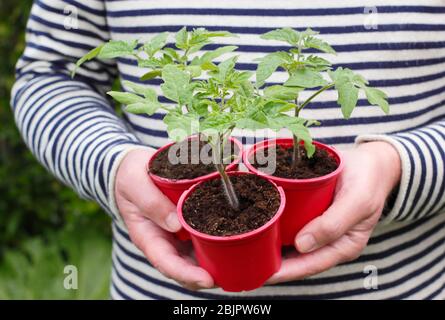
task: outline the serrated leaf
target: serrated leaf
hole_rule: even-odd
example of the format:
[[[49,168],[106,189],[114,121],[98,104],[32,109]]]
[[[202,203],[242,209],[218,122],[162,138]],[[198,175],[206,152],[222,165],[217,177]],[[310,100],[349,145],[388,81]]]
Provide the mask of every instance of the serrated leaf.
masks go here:
[[[75,77],[74,76],[78,68],[81,65],[85,62],[94,59],[99,54],[103,46],[104,45],[101,45],[91,50],[77,61],[77,62],[74,69],[73,69],[71,73],[71,77]]]
[[[289,79],[283,84],[286,86],[292,86],[306,88],[312,88],[327,85],[327,81],[323,79],[322,75],[319,72],[307,69],[297,69],[291,73]]]
[[[186,72],[181,70],[176,66],[172,65],[168,65],[163,68],[162,73],[162,78],[164,82],[161,86],[162,91],[165,97],[181,105],[187,105],[191,103],[193,93],[193,89],[190,84],[190,75]]]
[[[106,93],[121,104],[127,105],[144,101],[144,99],[136,94],[127,92],[110,91]]]
[[[173,59],[175,60],[179,60],[180,57],[179,56],[178,52],[172,48],[166,47],[162,49],[163,52],[168,55]]]
[[[210,62],[206,62],[201,65],[202,70],[210,71],[214,71],[218,70],[218,68],[214,63]]]
[[[207,31],[207,36],[210,37],[236,37],[238,36],[230,32],[226,31]]]
[[[186,69],[190,74],[192,78],[199,77],[201,75],[202,71],[201,67],[199,66],[195,66],[189,65],[191,66],[187,66]]]
[[[284,100],[294,100],[298,97],[299,91],[300,93],[303,89],[304,88],[296,87],[287,87],[280,85],[275,85],[264,88],[264,92],[265,96],[272,98]]]
[[[236,121],[236,126],[238,129],[255,130],[259,130],[268,128],[267,123],[263,123],[250,118],[241,118]]]
[[[233,70],[235,66],[238,57],[236,56],[225,60],[218,64],[217,69],[218,67],[218,71],[212,72],[211,76],[221,82],[225,81],[229,72]]]
[[[354,86],[351,82],[345,81],[339,81],[341,82],[336,82],[335,87],[338,93],[338,98],[337,103],[341,106],[341,110],[343,115],[346,119],[350,118],[353,110],[357,104],[358,99],[358,95],[359,89]]]
[[[368,84],[368,82],[365,78],[358,74],[354,73],[351,69],[339,67],[334,71],[328,70],[329,75],[333,81],[334,82],[346,81],[351,83],[357,86],[362,87]]]
[[[103,59],[111,59],[113,58],[125,56],[133,54],[133,52],[137,45],[137,40],[129,41],[124,41],[110,40],[110,41],[104,44],[101,49],[98,55],[98,58]]]
[[[127,111],[134,114],[144,114],[153,115],[160,107],[161,109],[161,104],[157,101],[152,101],[144,100],[143,102],[139,102],[130,104],[126,106],[126,111]]]
[[[244,81],[239,84],[239,89],[236,91],[239,93],[243,96],[248,97],[250,97],[253,93],[255,89],[254,88],[251,82],[246,80],[247,81]]]
[[[364,87],[364,90],[368,101],[371,105],[375,105],[379,106],[387,115],[389,112],[389,105],[387,99],[387,95],[382,91],[378,89],[370,87]]]
[[[131,89],[136,93],[142,95],[146,98],[152,101],[157,101],[157,95],[155,90],[149,87],[132,82],[128,81],[123,81],[123,84],[127,87]]]
[[[320,39],[315,37],[310,36],[305,38],[304,43],[304,47],[309,48],[317,49],[318,50],[326,53],[335,54],[336,52],[328,43]]]
[[[144,50],[150,55],[148,56],[152,56],[161,49],[165,46],[169,33],[167,32],[163,32],[159,34],[158,34],[151,39],[146,43],[144,45]]]
[[[225,46],[223,47],[217,48],[216,50],[207,52],[204,54],[199,58],[194,59],[191,64],[194,65],[201,65],[205,63],[211,62],[215,59],[227,53],[232,52],[238,48],[237,46]]]
[[[310,55],[306,57],[304,61],[303,61],[305,65],[317,71],[325,71],[330,69],[331,65],[331,63],[327,60],[318,56],[312,55]]]
[[[176,43],[176,47],[183,50],[187,49],[188,45],[188,33],[186,27],[184,27],[178,31],[175,37]]]
[[[171,139],[177,142],[182,141],[189,136],[197,132],[199,128],[199,124],[197,115],[192,114],[188,113],[186,114],[168,113],[164,118],[164,122],[167,126],[167,131],[170,138]]]
[[[155,78],[162,75],[162,70],[153,70],[146,73],[140,77],[140,80],[145,81]]]
[[[290,28],[283,28],[281,29],[277,29],[266,33],[262,35],[261,36],[262,39],[269,40],[273,40],[286,42],[291,45],[293,46],[297,46],[299,41],[300,36],[299,33],[294,30]]]
[[[262,87],[267,79],[281,66],[292,62],[292,58],[285,52],[274,52],[263,57],[260,61],[257,68],[256,73],[256,82],[258,88]]]

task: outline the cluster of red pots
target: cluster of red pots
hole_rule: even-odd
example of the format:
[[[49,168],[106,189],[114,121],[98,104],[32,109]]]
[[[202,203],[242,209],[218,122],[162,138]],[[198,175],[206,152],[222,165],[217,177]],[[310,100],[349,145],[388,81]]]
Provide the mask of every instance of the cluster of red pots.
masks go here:
[[[292,147],[293,141],[289,139],[264,140],[243,151],[243,146],[237,139],[231,138],[232,142],[238,146],[239,153],[226,168],[229,175],[238,175],[255,174],[263,177],[275,186],[281,197],[281,205],[273,218],[264,225],[257,229],[243,234],[222,237],[205,234],[191,228],[185,221],[183,217],[182,207],[186,200],[202,182],[214,179],[219,179],[219,174],[216,172],[193,179],[173,180],[161,177],[149,172],[150,177],[158,187],[173,203],[177,204],[178,218],[183,228],[176,236],[182,240],[192,240],[198,264],[210,273],[214,279],[216,284],[226,291],[236,292],[252,290],[262,286],[270,276],[280,269],[281,261],[281,246],[293,245],[296,234],[310,221],[324,212],[329,206],[333,199],[337,179],[343,168],[342,158],[334,148],[314,141],[317,148],[325,149],[338,163],[338,168],[330,174],[316,178],[308,179],[287,179],[265,174],[253,166],[251,162],[257,152],[263,151],[273,145],[288,148]],[[148,165],[150,168],[151,163],[162,150],[169,148],[173,144],[168,144],[161,148],[152,156]],[[237,171],[242,159],[249,172]]]

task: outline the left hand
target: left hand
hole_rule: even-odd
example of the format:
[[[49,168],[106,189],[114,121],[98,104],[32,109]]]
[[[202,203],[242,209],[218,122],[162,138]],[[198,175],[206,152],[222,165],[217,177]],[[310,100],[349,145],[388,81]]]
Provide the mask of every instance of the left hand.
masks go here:
[[[381,215],[386,199],[399,182],[401,173],[401,165],[399,155],[391,144],[384,142],[368,142],[360,145],[351,150],[344,152],[345,167],[337,183],[336,191],[333,203],[323,214],[306,225],[296,236],[295,245],[300,254],[293,252],[284,258],[280,270],[269,279],[267,283],[270,284],[302,279],[327,270],[341,263],[354,260],[359,257],[366,245]]]

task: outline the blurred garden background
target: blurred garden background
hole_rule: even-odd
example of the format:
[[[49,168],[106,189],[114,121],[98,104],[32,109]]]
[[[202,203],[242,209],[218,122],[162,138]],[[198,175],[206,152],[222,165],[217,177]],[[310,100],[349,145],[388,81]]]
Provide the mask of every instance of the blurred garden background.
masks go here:
[[[111,242],[110,221],[107,215],[94,203],[79,199],[75,193],[60,183],[42,168],[23,143],[15,126],[9,104],[11,86],[14,82],[14,66],[24,47],[26,21],[32,4],[32,0],[0,0],[0,168],[0,299],[107,299],[111,264],[110,256]],[[67,265],[75,265],[78,270],[78,290],[66,290],[63,285],[65,276],[63,268]]]

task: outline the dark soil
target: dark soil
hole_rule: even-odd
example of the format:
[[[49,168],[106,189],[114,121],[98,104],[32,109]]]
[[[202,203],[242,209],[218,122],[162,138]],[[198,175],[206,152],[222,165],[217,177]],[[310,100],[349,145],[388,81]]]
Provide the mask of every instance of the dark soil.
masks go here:
[[[286,148],[282,146],[277,146],[276,150],[277,154],[276,159],[276,169],[273,176],[284,178],[297,179],[307,179],[314,178],[326,175],[334,171],[338,168],[338,163],[326,150],[317,148],[312,158],[308,158],[304,147],[300,145],[299,150],[301,159],[293,169],[292,166],[292,157],[293,149],[292,147]],[[263,167],[254,160],[253,166],[257,168]],[[267,156],[267,150],[264,151],[266,158]]]
[[[200,153],[203,148],[209,151],[209,158],[212,154],[210,145],[203,141],[199,141],[199,153],[196,149],[196,145],[193,148],[190,140],[188,140],[172,146],[160,152],[152,162],[149,171],[158,176],[175,180],[188,179],[192,179],[209,174],[216,171],[215,167],[213,163],[205,164],[200,161]],[[173,163],[169,161],[169,150],[174,146],[176,150],[176,159],[180,159],[180,151],[179,146],[186,147],[187,143],[187,150],[186,161],[181,161],[181,163]],[[238,146],[231,142],[226,145],[227,154],[229,154],[228,148],[231,148],[232,159],[239,153]]]
[[[221,180],[211,180],[204,183],[197,188],[185,202],[183,208],[183,215],[186,222],[194,229],[207,234],[217,236],[227,236],[245,233],[256,229],[267,223],[276,213],[280,205],[280,197],[279,193],[273,185],[263,178],[253,175],[244,175],[240,176],[230,176],[240,203],[240,207],[238,211],[230,207],[224,193]]]

